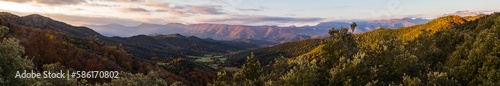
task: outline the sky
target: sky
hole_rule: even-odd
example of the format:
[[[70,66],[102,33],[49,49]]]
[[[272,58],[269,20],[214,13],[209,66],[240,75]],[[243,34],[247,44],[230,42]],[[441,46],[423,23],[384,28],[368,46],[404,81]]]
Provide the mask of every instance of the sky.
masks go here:
[[[315,25],[321,22],[334,21],[365,20],[378,20],[402,18],[406,17],[419,18],[426,18],[430,19],[435,18],[458,11],[489,12],[496,12],[500,11],[500,0],[0,0],[0,11],[13,13],[22,16],[33,14],[38,14],[42,15],[77,26],[91,25],[120,24],[128,26],[134,26],[143,23],[163,24],[172,23],[194,24],[201,23],[208,23],[242,25],[270,25],[287,26],[294,25],[298,26],[309,25]]]

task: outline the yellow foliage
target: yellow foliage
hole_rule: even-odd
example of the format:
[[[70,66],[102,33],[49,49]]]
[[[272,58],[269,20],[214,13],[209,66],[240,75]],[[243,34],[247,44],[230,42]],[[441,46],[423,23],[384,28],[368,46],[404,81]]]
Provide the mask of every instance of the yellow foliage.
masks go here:
[[[47,33],[46,36],[47,36],[49,40],[51,40],[55,39],[55,36],[49,33]]]
[[[321,53],[324,53],[324,51],[322,50],[325,45],[323,44],[321,45],[320,45],[312,50],[308,52],[297,57],[295,58],[301,59],[308,60],[306,61],[311,61],[311,63],[317,63],[315,62],[319,60],[316,60],[320,57]]]
[[[427,31],[429,35],[432,35],[438,32],[448,29],[450,29],[457,25],[467,22],[465,19],[459,16],[446,16],[434,20],[429,22],[425,24],[417,25],[409,27],[404,27],[397,29],[383,29],[383,28],[360,34],[355,35],[357,39],[361,46],[368,46],[372,48],[379,42],[382,40],[387,39],[392,39],[397,38],[402,39],[403,43],[413,40],[423,33],[423,31]]]
[[[486,16],[485,14],[480,14],[482,15],[473,16],[469,16],[463,18],[468,21],[472,21],[480,18]]]

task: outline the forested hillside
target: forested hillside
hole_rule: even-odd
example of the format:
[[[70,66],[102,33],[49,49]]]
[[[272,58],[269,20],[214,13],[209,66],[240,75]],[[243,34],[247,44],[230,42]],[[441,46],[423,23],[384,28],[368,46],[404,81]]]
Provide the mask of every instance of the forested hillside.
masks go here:
[[[162,59],[169,59],[182,57],[186,57],[186,55],[198,56],[202,56],[205,54],[221,53],[225,53],[237,51],[244,50],[248,48],[256,48],[261,47],[256,45],[244,46],[239,45],[246,45],[250,43],[228,43],[225,41],[220,41],[209,39],[202,39],[197,37],[191,36],[187,37],[179,34],[171,34],[169,35],[140,35],[129,37],[124,38],[120,37],[113,37],[108,40],[102,40],[106,43],[112,45],[123,46],[125,50],[138,57],[150,59],[152,57],[156,57]]]
[[[245,63],[246,56],[250,56],[251,53],[253,53],[257,56],[254,57],[259,60],[261,63],[266,64],[273,60],[281,56],[290,57],[295,57],[308,52],[312,50],[322,43],[323,39],[303,39],[305,40],[301,40],[294,42],[289,42],[270,47],[263,48],[252,50],[250,50],[238,53],[230,54],[227,55],[228,59],[226,60],[226,64],[229,66],[240,66]]]
[[[361,46],[365,48],[373,48],[381,41],[392,39],[400,39],[404,43],[414,40],[418,36],[425,33],[425,34],[432,35],[439,32],[453,28],[459,25],[461,25],[467,21],[471,21],[479,18],[485,16],[483,15],[473,16],[462,18],[460,16],[450,15],[451,16],[446,16],[430,21],[429,23],[407,27],[404,27],[396,29],[380,28],[369,32],[357,34],[353,35],[356,39],[358,46]],[[234,57],[229,59],[227,63],[233,63],[234,59],[238,59],[239,62],[234,63],[240,63],[244,61],[244,57],[250,55],[250,52],[254,52],[256,54],[262,51],[279,51],[280,53],[265,57],[261,57],[260,55],[256,55],[256,58],[260,61],[268,62],[273,59],[267,59],[268,58],[273,58],[280,57],[281,53],[285,57],[294,57],[305,54],[305,56],[309,55],[313,53],[319,53],[319,51],[310,51],[316,48],[324,46],[318,46],[326,43],[320,40],[328,40],[326,39],[316,39],[317,41],[311,39],[305,40],[295,42],[291,42],[285,43],[271,47],[247,51],[248,52],[238,53],[234,55],[229,55],[229,57]],[[299,52],[292,52],[289,50],[302,50]],[[291,56],[287,53],[295,53]],[[259,58],[266,58],[265,60]],[[268,54],[267,52],[262,54]],[[310,46],[306,48],[306,46]]]
[[[106,37],[100,34],[89,28],[85,27],[78,27],[69,25],[65,23],[54,20],[53,19],[36,14],[34,14],[22,17],[5,12],[1,12],[0,17],[2,17],[2,25],[9,27],[12,27],[17,25],[24,26],[25,29],[19,29],[20,31],[15,36],[22,34],[30,31],[23,31],[27,28],[40,29],[44,31],[49,30],[55,33],[63,34],[65,35],[97,42],[104,45],[109,45],[121,47],[128,53],[132,54],[132,56],[148,59],[155,56],[164,59],[169,59],[181,57],[186,57],[186,55],[190,55],[201,56],[204,54],[217,53],[225,53],[229,52],[234,51],[244,50],[248,48],[256,48],[261,47],[257,45],[253,46],[239,46],[246,43],[236,43],[228,44],[223,41],[217,41],[209,39],[203,39],[195,37],[176,36],[172,36],[168,37],[166,36],[160,37],[163,35],[153,36],[141,35],[130,37]],[[17,28],[11,28],[17,31]],[[76,40],[69,40],[74,42]],[[77,46],[80,47],[86,47],[84,46]]]
[[[84,84],[96,85],[100,84],[105,85],[163,85],[178,84],[182,83],[188,85],[204,85],[209,83],[215,78],[216,70],[203,64],[180,58],[185,55],[192,55],[189,53],[174,53],[176,52],[189,51],[185,48],[198,47],[192,49],[195,55],[206,53],[218,52],[223,53],[233,50],[239,50],[240,48],[231,46],[219,41],[202,39],[194,37],[174,36],[147,36],[143,39],[128,40],[130,38],[107,38],[85,27],[76,27],[41,16],[37,15],[32,15],[20,17],[9,13],[2,12],[0,15],[0,56],[2,65],[0,65],[0,85],[15,85],[19,86],[30,85],[86,85]],[[121,71],[120,79],[104,79],[102,78],[90,79],[25,79],[13,78],[16,72],[21,70],[48,71],[70,70],[73,71]],[[167,51],[160,49],[152,49],[157,47],[142,47],[148,39],[159,45],[166,45],[179,46],[174,48],[181,51]],[[178,55],[180,56],[162,57],[162,52],[143,52],[149,54],[145,55],[137,55],[132,50],[141,50],[145,50],[169,52],[173,52],[174,54],[164,53],[168,55]],[[158,55],[153,59],[147,55]],[[172,46],[163,46],[163,48],[168,47]],[[126,40],[121,42],[118,40]],[[136,43],[141,41],[144,43]],[[132,45],[135,42],[136,46]]]
[[[367,85],[371,86],[401,85],[419,86],[438,85],[452,86],[469,85],[486,85],[491,86],[500,85],[500,43],[500,13],[494,13],[494,14],[483,16],[476,19],[467,19],[457,16],[447,16],[436,19],[426,24],[393,30],[387,29],[381,29],[361,34],[351,34],[349,28],[333,29],[329,31],[331,37],[326,39],[318,45],[302,45],[305,44],[313,44],[318,42],[303,43],[297,42],[288,43],[296,46],[282,47],[278,50],[286,50],[303,49],[311,52],[293,52],[303,54],[296,56],[278,56],[262,57],[256,58],[260,53],[254,53],[254,55],[249,55],[241,70],[234,73],[228,73],[224,71],[219,72],[217,80],[212,85],[218,86],[231,85],[267,85],[272,86],[276,85],[297,86],[314,86],[318,85],[322,86],[329,85],[337,86],[342,85]],[[276,58],[269,64],[265,63],[267,59],[261,58]],[[303,48],[303,46],[316,46],[316,48]],[[260,66],[270,65],[271,68],[264,68]],[[257,49],[255,52],[262,51]],[[232,74],[233,77],[228,77]]]
[[[368,45],[371,47],[375,47],[378,42],[391,39],[401,39],[405,44],[407,41],[411,41],[420,36],[423,34],[432,35],[438,32],[440,32],[444,30],[450,29],[458,25],[462,24],[466,22],[467,21],[459,16],[446,16],[431,21],[428,23],[414,26],[410,27],[406,27],[397,29],[378,29],[371,32],[364,33],[356,35],[357,40],[358,40],[361,45]]]

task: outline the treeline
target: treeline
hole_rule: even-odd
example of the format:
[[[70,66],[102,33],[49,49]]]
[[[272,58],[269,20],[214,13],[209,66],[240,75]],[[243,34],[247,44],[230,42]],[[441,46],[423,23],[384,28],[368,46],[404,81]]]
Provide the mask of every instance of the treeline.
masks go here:
[[[500,85],[500,41],[500,12],[470,21],[464,19],[456,16],[449,16],[437,19],[427,24],[394,30],[384,29],[357,35],[350,34],[347,27],[339,30],[333,29],[329,32],[331,36],[317,48],[306,54],[316,54],[314,55],[303,55],[292,58],[277,57],[272,63],[272,68],[265,68],[261,67],[260,62],[251,54],[247,59],[246,64],[243,65],[242,69],[233,74],[229,72],[222,71],[218,73],[218,77],[212,85],[219,86],[265,86],[323,86],[330,85],[334,86],[345,85],[367,85],[371,86],[398,85],[420,86],[437,85],[451,86],[470,85],[480,85],[493,86]],[[370,41],[359,41],[361,40],[372,40]]]
[[[324,39],[303,39],[305,40],[301,40],[294,42],[289,42],[273,46],[274,47],[269,47],[252,50],[244,51],[243,52],[234,54],[226,55],[228,61],[226,61],[226,65],[231,66],[241,66],[245,62],[245,58],[246,56],[250,56],[250,53],[254,53],[256,55],[255,58],[264,64],[266,64],[274,60],[274,58],[279,57],[277,56],[293,57],[298,56],[304,53],[306,53],[312,50],[322,43],[323,40],[324,42]]]
[[[243,47],[237,46],[243,43],[226,44],[222,41],[218,41],[210,39],[202,39],[197,37],[191,36],[187,37],[179,34],[172,34],[168,35],[156,35],[154,36],[140,35],[129,37],[114,37],[102,39],[100,40],[110,45],[121,45],[127,51],[128,51],[135,56],[147,59],[151,59],[151,57],[155,57],[160,58],[156,60],[167,60],[175,58],[186,57],[187,55],[196,56],[203,56],[204,54],[215,53],[225,53],[235,51],[243,50],[249,47]]]

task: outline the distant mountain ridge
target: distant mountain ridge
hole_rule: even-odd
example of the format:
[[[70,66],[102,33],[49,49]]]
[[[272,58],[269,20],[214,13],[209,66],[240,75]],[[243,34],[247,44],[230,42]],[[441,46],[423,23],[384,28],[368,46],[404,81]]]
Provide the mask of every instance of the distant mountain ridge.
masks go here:
[[[38,28],[41,30],[46,31],[44,30],[60,33],[69,39],[74,38],[86,39],[96,41],[102,44],[122,47],[124,49],[129,53],[136,57],[145,58],[157,57],[165,59],[177,58],[182,57],[186,57],[186,55],[198,55],[200,56],[209,53],[225,53],[229,52],[234,51],[244,50],[248,48],[256,48],[260,46],[257,44],[249,46],[240,46],[243,45],[248,45],[249,43],[238,42],[234,43],[228,43],[225,41],[221,41],[210,39],[204,39],[196,37],[190,36],[183,36],[179,34],[163,35],[139,35],[128,37],[108,37],[104,36],[89,28],[85,27],[78,27],[67,24],[63,22],[57,21],[50,18],[35,14],[24,16],[18,16],[10,13],[4,12],[0,12],[1,23],[8,27],[17,26],[21,26],[27,28]],[[149,28],[153,28],[158,27],[151,24],[148,25],[144,24],[137,27]]]
[[[203,38],[211,38],[219,40],[251,39],[282,43],[285,42],[301,40],[301,39],[316,38],[326,37],[327,31],[332,27],[338,28],[343,27],[348,27],[351,22],[340,22],[334,21],[332,22],[326,22],[320,23],[315,26],[304,26],[300,27],[290,26],[286,27],[270,26],[255,26],[239,25],[217,24],[210,24],[206,23],[185,25],[186,24],[175,23],[163,24],[165,25],[157,24],[150,24],[144,23],[137,26],[126,26],[117,24],[97,25],[85,25],[107,36],[120,36],[125,37],[142,34],[173,34],[178,33],[184,35],[196,36]],[[370,31],[379,28],[393,28],[406,27],[419,24],[427,23],[430,20],[419,18],[404,18],[402,19],[379,20],[363,21],[356,21],[359,28],[354,32],[359,33]]]
[[[378,29],[368,32],[354,35],[358,41],[357,41],[359,45],[365,45],[374,46],[382,41],[379,39],[390,38],[396,39],[401,39],[404,41],[414,40],[415,38],[424,33],[421,31],[428,31],[429,34],[434,34],[443,31],[447,30],[460,25],[466,22],[466,20],[459,16],[453,15],[455,16],[446,16],[438,18],[428,22],[428,23],[395,29],[388,29],[384,28]],[[232,66],[241,66],[241,63],[245,63],[245,57],[255,53],[255,58],[257,59],[264,65],[270,64],[274,59],[281,56],[288,57],[292,58],[300,56],[309,56],[308,53],[314,55],[320,53],[321,45],[324,45],[324,40],[328,40],[325,38],[321,38],[317,39],[309,39],[292,42],[283,43],[275,46],[257,49],[228,55],[229,58],[226,60],[226,64]],[[418,19],[410,19],[412,20],[419,21]]]

